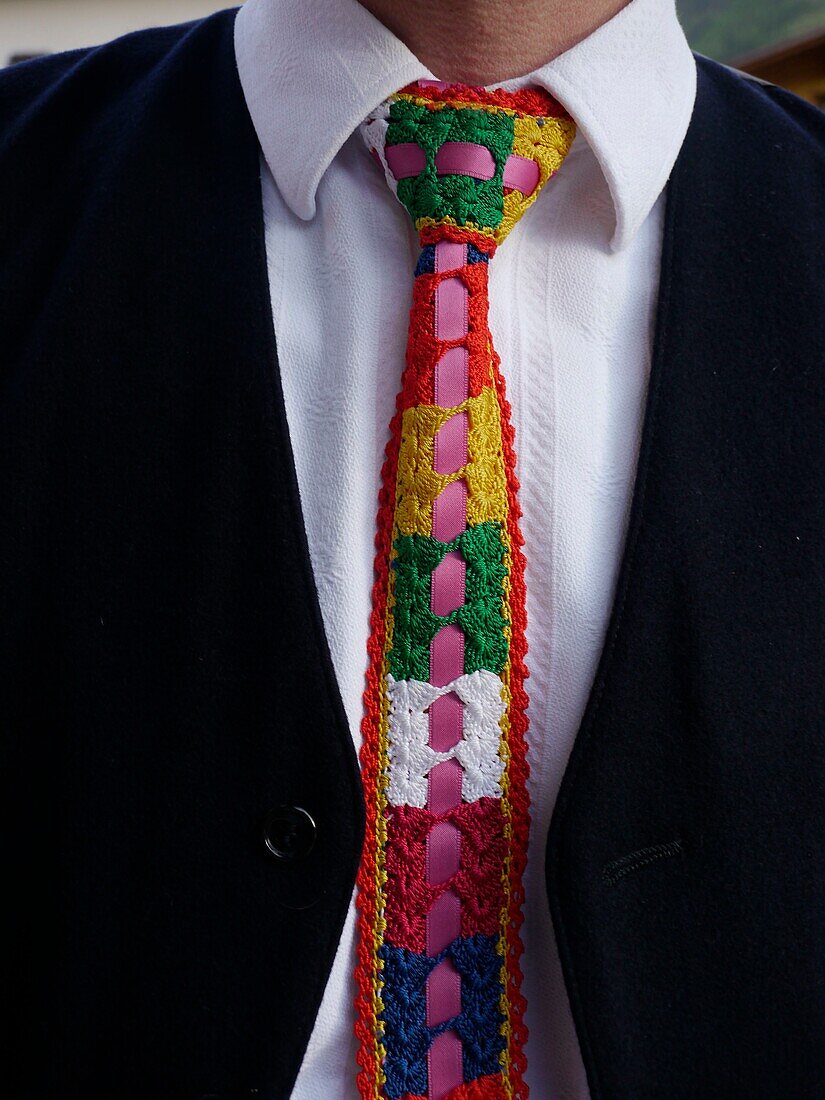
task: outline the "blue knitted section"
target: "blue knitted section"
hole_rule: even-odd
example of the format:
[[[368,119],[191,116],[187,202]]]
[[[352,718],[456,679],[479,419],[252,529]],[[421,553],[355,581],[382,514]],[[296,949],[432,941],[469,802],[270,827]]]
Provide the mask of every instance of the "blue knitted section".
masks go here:
[[[435,270],[435,245],[429,245],[424,247],[419,257],[416,268],[414,273],[416,277],[424,273],[433,274]],[[467,256],[469,265],[481,262],[487,263],[489,259],[488,254],[483,252],[470,243],[467,244]]]
[[[421,252],[414,273],[415,277],[425,273],[430,274],[434,274],[434,260],[435,246],[430,245],[424,247]]]
[[[430,1042],[430,1034],[426,1024],[425,982],[436,961],[384,943],[378,951],[384,963],[382,998],[384,1009],[382,1016],[385,1026],[384,1041],[386,1056],[383,1068],[386,1076],[385,1092],[388,1100],[400,1100],[406,1094],[422,1096],[427,1092],[427,1053]]]
[[[462,1014],[455,1020],[454,1029],[463,1043],[464,1080],[470,1082],[481,1076],[498,1072],[500,1068],[500,1056],[506,1045],[502,1032],[503,1016],[500,1010],[502,956],[496,950],[499,936],[475,936],[455,941],[448,950],[462,979]]]
[[[496,952],[497,936],[478,935],[455,940],[441,955],[432,958],[384,943],[379,952],[384,962],[382,996],[384,1011],[386,1059],[384,1064],[387,1100],[402,1100],[405,1094],[424,1095],[427,1090],[427,1054],[432,1040],[443,1031],[453,1029],[462,1041],[465,1083],[500,1070],[499,1057],[506,1043],[500,1031],[503,1019],[499,1006],[502,957]],[[426,1027],[426,981],[432,969],[448,955],[461,977],[462,1012],[459,1016],[435,1028]]]

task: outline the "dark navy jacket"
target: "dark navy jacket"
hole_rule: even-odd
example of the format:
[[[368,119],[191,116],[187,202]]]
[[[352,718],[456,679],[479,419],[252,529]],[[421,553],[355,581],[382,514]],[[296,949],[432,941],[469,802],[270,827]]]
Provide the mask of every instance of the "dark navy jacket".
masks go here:
[[[0,74],[0,715],[4,796],[5,1000],[12,1024],[0,1077],[13,1098],[280,1100],[288,1096],[315,1018],[353,886],[363,829],[362,793],[351,739],[327,648],[309,562],[284,411],[266,277],[257,143],[235,72],[231,12],[196,24],[130,36],[106,47],[30,62]],[[823,618],[823,326],[825,322],[825,118],[797,99],[700,59],[697,108],[669,185],[655,350],[631,521],[607,642],[554,816],[547,852],[547,891],[593,1100],[819,1100],[825,1093]],[[261,824],[275,807],[274,825],[275,859],[261,840]],[[308,838],[294,806],[311,813],[317,834]]]

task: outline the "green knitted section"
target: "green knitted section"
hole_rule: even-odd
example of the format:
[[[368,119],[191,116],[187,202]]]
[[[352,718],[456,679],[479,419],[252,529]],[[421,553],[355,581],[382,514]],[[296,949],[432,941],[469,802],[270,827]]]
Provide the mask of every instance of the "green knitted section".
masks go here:
[[[391,103],[386,145],[415,142],[425,151],[426,167],[418,176],[398,180],[398,197],[414,220],[423,217],[439,219],[451,217],[460,225],[470,222],[482,227],[497,228],[503,216],[503,175],[505,163],[513,148],[514,121],[511,115],[478,109],[444,107],[435,111],[402,99]],[[496,174],[487,182],[456,174],[437,176],[435,166],[435,155],[440,146],[446,141],[478,143],[487,147],[496,162]]]
[[[428,681],[430,677],[430,644],[438,631],[448,623],[457,623],[465,633],[464,672],[468,674],[481,669],[500,674],[507,660],[508,648],[502,604],[503,594],[502,583],[507,573],[504,563],[505,548],[500,522],[486,522],[469,528],[449,544],[422,535],[400,536],[395,541],[395,591],[393,646],[389,656],[390,670],[395,680],[410,679]],[[446,553],[458,549],[466,563],[465,605],[444,617],[435,615],[431,610],[431,575]]]

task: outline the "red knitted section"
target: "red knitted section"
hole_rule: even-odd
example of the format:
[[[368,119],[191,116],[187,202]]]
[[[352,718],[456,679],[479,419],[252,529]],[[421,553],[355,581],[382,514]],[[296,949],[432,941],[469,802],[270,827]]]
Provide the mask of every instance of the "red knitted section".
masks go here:
[[[386,645],[386,616],[398,456],[401,434],[401,414],[397,409],[390,426],[390,437],[382,470],[375,544],[376,548],[368,649],[369,660],[364,695],[364,716],[362,720],[362,747],[360,755],[366,815],[365,839],[358,877],[357,905],[359,910],[358,958],[356,968],[356,1035],[359,1041],[357,1086],[362,1097],[377,1096],[379,1068],[375,1057],[377,1021],[373,1003],[373,991],[378,988],[380,977],[373,952],[374,938],[379,908],[377,879],[378,869],[378,840],[377,836],[379,776],[382,767],[380,742],[383,692],[383,661]]]
[[[416,82],[402,88],[401,93],[429,99],[435,102],[446,102],[451,103],[457,100],[469,103],[477,103],[483,107],[497,106],[513,110],[521,114],[536,116],[565,118],[569,117],[563,106],[547,91],[538,87],[526,88],[511,92],[500,89],[492,90],[460,84],[450,84],[448,88],[443,89],[433,86],[420,87]]]
[[[463,803],[441,815],[435,815],[429,810],[406,806],[392,808],[388,824],[386,910],[386,942],[419,954],[426,954],[426,916],[434,903],[447,889],[452,889],[461,901],[461,936],[496,935],[500,932],[501,909],[504,903],[501,870],[506,850],[501,800],[486,797],[471,803]],[[426,882],[426,839],[434,824],[442,821],[452,823],[461,832],[461,868],[452,878],[437,886]]]
[[[448,1093],[444,1100],[508,1100],[501,1074],[483,1076],[472,1082],[462,1084]],[[427,1097],[407,1095],[402,1100],[427,1100]]]
[[[495,240],[485,234],[469,229],[440,222],[438,225],[424,226],[419,231],[419,239],[422,246],[433,245],[445,240],[466,244],[472,244],[491,258],[495,253],[497,246]]]
[[[435,368],[442,355],[451,347],[466,346],[469,352],[468,396],[475,397],[490,383],[488,346],[488,294],[487,263],[469,264],[445,274],[420,274],[414,282],[407,351],[407,367],[404,373],[401,408],[435,404]],[[440,280],[459,276],[468,289],[468,334],[454,341],[438,340],[435,336],[435,293]]]
[[[523,921],[522,907],[524,900],[523,875],[526,864],[530,817],[527,783],[529,768],[526,756],[527,712],[528,699],[524,683],[529,674],[525,662],[527,650],[526,635],[526,597],[524,577],[525,558],[522,551],[523,541],[519,523],[521,512],[517,497],[519,485],[515,470],[514,430],[498,355],[493,351],[493,371],[501,412],[502,440],[507,479],[508,507],[507,525],[512,557],[510,574],[511,592],[510,690],[511,694],[508,776],[513,836],[511,849],[509,915],[505,931],[507,943],[506,960],[510,1006],[511,1040],[511,1083],[515,1100],[523,1100],[529,1095],[525,1082],[527,1029],[524,1020],[526,1001],[521,991],[522,973],[520,961],[523,950],[520,932]]]

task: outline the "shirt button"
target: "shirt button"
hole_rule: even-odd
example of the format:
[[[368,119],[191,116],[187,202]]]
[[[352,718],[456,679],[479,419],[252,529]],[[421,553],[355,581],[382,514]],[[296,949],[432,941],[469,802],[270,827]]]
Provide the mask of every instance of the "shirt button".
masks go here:
[[[263,838],[268,851],[279,860],[291,861],[303,858],[309,854],[315,843],[317,831],[316,825],[311,815],[299,806],[280,806],[271,811],[264,822]]]

